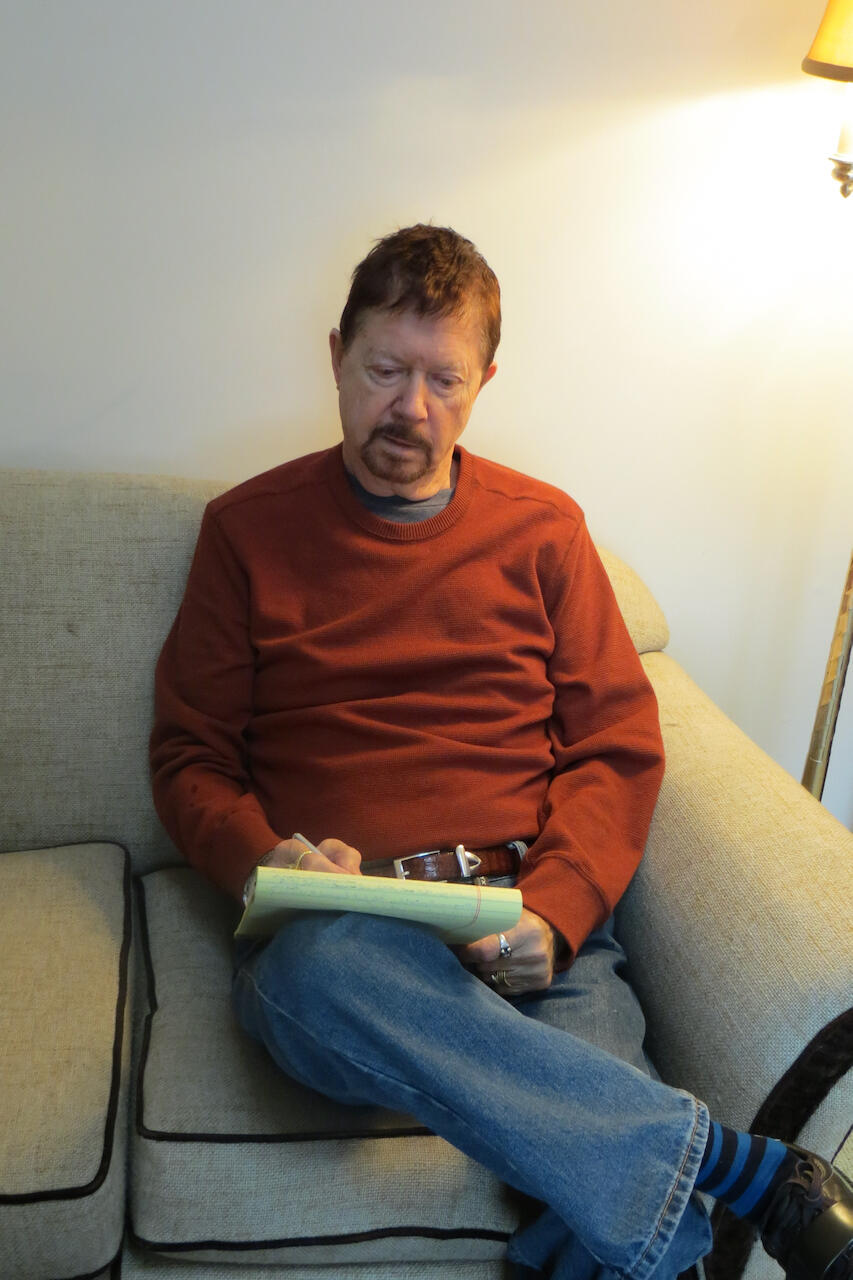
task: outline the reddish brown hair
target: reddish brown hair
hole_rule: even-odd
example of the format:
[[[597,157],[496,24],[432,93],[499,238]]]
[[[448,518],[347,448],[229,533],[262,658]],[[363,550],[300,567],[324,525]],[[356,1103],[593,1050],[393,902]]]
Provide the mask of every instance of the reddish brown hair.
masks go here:
[[[456,316],[475,308],[479,311],[484,351],[484,370],[491,364],[500,339],[500,289],[496,276],[474,245],[451,228],[419,224],[398,231],[379,240],[354,270],[349,293],[339,325],[344,350],[350,345],[357,331],[362,314],[372,308],[394,311],[410,310],[421,316]]]

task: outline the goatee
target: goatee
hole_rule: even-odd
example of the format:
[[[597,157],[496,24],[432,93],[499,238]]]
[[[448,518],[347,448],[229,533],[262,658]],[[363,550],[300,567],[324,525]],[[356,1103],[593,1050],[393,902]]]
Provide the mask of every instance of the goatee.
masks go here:
[[[416,430],[401,424],[383,424],[374,428],[360,451],[361,460],[367,469],[380,480],[411,484],[429,472],[432,461],[432,449],[430,443],[419,436]],[[395,454],[394,443],[408,447],[404,454]],[[382,448],[387,440],[390,449]]]

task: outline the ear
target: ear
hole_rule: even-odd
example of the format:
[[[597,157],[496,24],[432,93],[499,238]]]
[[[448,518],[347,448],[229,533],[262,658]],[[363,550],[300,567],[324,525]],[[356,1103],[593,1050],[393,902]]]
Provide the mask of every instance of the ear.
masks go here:
[[[483,386],[493,378],[497,371],[497,365],[494,361],[484,372],[481,379],[480,390],[481,390]]]
[[[333,328],[329,334],[329,342],[331,357],[331,362],[336,385],[339,386],[341,374],[341,363],[344,352],[342,339],[340,332],[337,328]]]

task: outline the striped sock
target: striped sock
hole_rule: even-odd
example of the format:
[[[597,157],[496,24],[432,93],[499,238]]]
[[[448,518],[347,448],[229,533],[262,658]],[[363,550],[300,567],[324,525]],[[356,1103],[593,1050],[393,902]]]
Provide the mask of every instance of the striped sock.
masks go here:
[[[725,1203],[736,1216],[759,1224],[776,1189],[787,1177],[796,1162],[796,1155],[782,1142],[737,1131],[711,1121],[708,1140],[696,1182],[696,1188]]]

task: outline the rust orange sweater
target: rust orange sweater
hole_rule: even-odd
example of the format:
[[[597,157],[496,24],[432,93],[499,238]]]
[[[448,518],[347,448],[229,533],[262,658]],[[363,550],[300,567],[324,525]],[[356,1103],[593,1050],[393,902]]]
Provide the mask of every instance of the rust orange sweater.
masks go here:
[[[158,663],[152,754],[154,797],[163,823],[186,859],[235,896],[261,854],[298,829],[316,841],[333,835],[359,848],[367,861],[463,842],[472,849],[516,838],[534,838],[519,881],[525,904],[556,927],[575,952],[590,931],[609,916],[640,860],[664,767],[656,704],[577,505],[559,490],[457,449],[459,476],[453,500],[440,514],[417,524],[390,523],[370,513],[350,491],[339,446],[283,465],[218,497],[205,513],[183,602]]]

